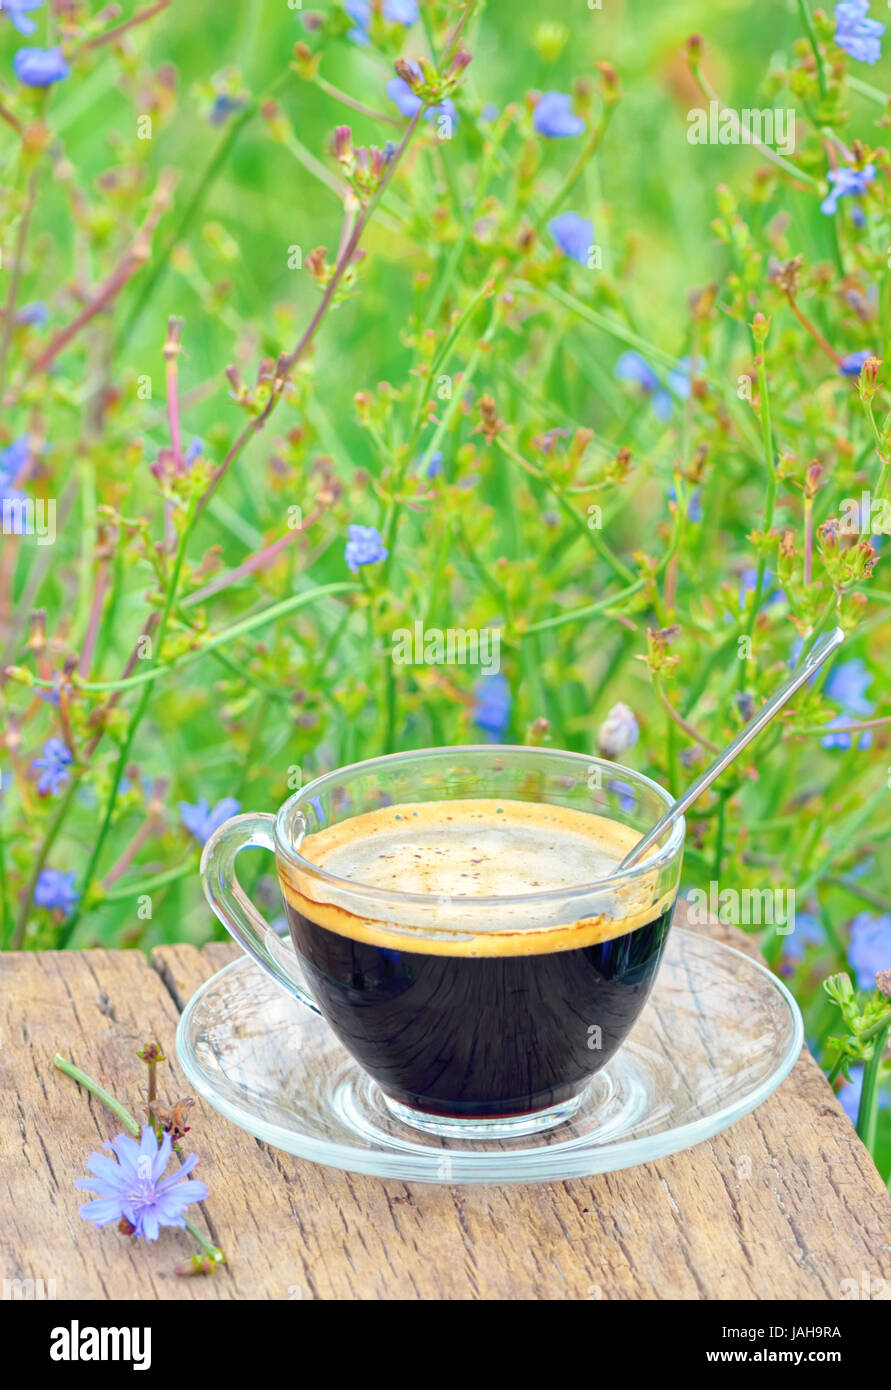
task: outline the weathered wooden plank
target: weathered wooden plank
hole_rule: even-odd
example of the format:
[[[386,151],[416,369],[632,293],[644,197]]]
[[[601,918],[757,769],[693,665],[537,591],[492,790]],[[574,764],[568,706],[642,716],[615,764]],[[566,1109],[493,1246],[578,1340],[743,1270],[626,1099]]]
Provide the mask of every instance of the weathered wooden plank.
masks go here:
[[[262,1298],[839,1298],[844,1279],[891,1278],[891,1203],[881,1179],[814,1061],[805,1053],[781,1089],[753,1114],[705,1145],[645,1167],[566,1183],[499,1188],[407,1185],[324,1169],[262,1146],[199,1102],[191,1138],[202,1157],[201,1174],[212,1190],[206,1217],[231,1264],[209,1279],[177,1280],[172,1269],[192,1248],[185,1234],[167,1231],[155,1246],[136,1244],[112,1230],[97,1232],[76,1214],[84,1195],[72,1185],[88,1152],[117,1128],[110,1116],[51,1066],[56,1050],[68,1055],[136,1110],[145,1078],[135,1052],[142,1042],[157,1037],[171,1059],[160,1089],[171,1100],[183,1090],[172,1047],[178,1011],[200,982],[238,952],[218,943],[203,949],[176,947],[157,950],[150,966],[139,953],[96,951],[2,956],[0,1079],[0,1278],[55,1279],[57,1298]],[[740,933],[714,929],[739,946]]]

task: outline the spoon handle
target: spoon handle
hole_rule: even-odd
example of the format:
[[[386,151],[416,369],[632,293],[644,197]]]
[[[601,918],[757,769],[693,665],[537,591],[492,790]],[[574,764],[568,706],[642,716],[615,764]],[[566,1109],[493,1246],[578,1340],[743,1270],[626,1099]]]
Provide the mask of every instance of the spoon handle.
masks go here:
[[[701,775],[681,795],[666,811],[656,824],[629,852],[618,867],[619,871],[629,868],[639,861],[660,838],[669,825],[685,812],[761,731],[796,692],[808,681],[824,662],[844,642],[845,634],[839,626],[815,643],[798,669],[765,703]]]

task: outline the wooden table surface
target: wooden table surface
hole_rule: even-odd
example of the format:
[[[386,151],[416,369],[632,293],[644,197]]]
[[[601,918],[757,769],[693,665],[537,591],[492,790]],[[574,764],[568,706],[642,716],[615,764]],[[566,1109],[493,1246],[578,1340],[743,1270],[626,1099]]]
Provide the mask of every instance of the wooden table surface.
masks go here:
[[[136,1114],[144,1098],[145,1069],[134,1053],[146,1040],[159,1040],[170,1060],[159,1076],[161,1098],[175,1099],[186,1090],[173,1050],[178,1015],[198,984],[239,953],[234,945],[158,948],[150,962],[137,950],[0,955],[0,1280],[45,1280],[58,1299],[545,1298],[602,1299],[840,1299],[868,1281],[891,1280],[891,1202],[884,1184],[814,1060],[804,1051],[787,1080],[760,1108],[721,1134],[685,1152],[641,1167],[582,1180],[506,1187],[452,1187],[385,1181],[319,1167],[263,1145],[198,1102],[189,1139],[201,1155],[200,1174],[212,1192],[195,1217],[225,1251],[229,1264],[209,1277],[177,1278],[173,1268],[196,1248],[186,1233],[167,1229],[152,1246],[80,1220],[77,1207],[90,1195],[72,1186],[88,1154],[121,1128],[103,1106],[52,1067],[57,1050],[98,1080]],[[714,927],[713,931],[754,954],[751,944],[735,929]]]

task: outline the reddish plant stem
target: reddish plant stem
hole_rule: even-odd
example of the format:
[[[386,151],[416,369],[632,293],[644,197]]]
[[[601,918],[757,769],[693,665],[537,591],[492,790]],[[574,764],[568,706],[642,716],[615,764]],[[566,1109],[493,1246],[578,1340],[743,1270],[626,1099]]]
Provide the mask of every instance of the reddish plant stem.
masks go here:
[[[88,323],[112,302],[123,287],[144,265],[149,257],[153,232],[169,204],[173,186],[173,176],[169,171],[162,175],[148,214],[133,243],[120,263],[74,319],[54,337],[37,359],[30,366],[27,377],[46,371],[56,358]]]
[[[813,323],[802,313],[792,295],[786,295],[793,313],[801,325],[821,348],[839,368],[842,363],[842,357],[835,351]]]
[[[337,264],[320,303],[307,328],[290,355],[279,358],[269,399],[260,414],[243,428],[223,460],[198,505],[199,514],[207,504],[234,461],[239,457],[249,440],[263,428],[278,403],[291,373],[309,347],[334,298],[335,293],[354,256],[369,221],[400,163],[426,109],[421,106],[411,119],[374,195],[363,208],[346,243],[338,257]],[[475,0],[468,0],[447,44],[441,62],[442,69],[446,69],[454,56],[464,27],[474,7]]]
[[[78,666],[78,674],[84,678],[88,676],[100,626],[103,605],[107,587],[109,559],[105,558],[100,563],[96,578],[87,631]]]
[[[263,568],[274,560],[281,551],[291,544],[322,515],[322,509],[318,508],[304,519],[300,526],[294,528],[262,550],[255,553],[239,566],[214,579],[201,589],[190,595],[187,602],[190,606],[216,594],[241,579]]]
[[[160,822],[163,799],[167,789],[167,779],[157,779],[152,785],[150,793],[148,814],[144,823],[120,857],[107,874],[103,885],[107,890],[120,878],[130,865],[138,852],[154,832]]]
[[[36,171],[30,177],[23,211],[16,241],[11,277],[4,307],[4,318],[2,340],[0,344],[0,393],[5,386],[8,355],[15,324],[15,312],[23,265],[24,252],[32,215],[35,207],[38,181]]]
[[[139,651],[139,644],[145,637],[149,637],[159,622],[159,615],[157,611],[153,611],[150,615],[143,631],[139,636],[122,674],[122,679],[126,679],[131,675],[140,656]],[[104,733],[104,727],[100,727],[85,752],[84,761],[89,761]],[[106,715],[116,706],[120,699],[122,691],[115,691],[105,708]]]
[[[116,41],[126,32],[150,19],[170,6],[172,0],[157,0],[157,2],[119,25],[85,42],[81,47],[85,50],[91,50]]]

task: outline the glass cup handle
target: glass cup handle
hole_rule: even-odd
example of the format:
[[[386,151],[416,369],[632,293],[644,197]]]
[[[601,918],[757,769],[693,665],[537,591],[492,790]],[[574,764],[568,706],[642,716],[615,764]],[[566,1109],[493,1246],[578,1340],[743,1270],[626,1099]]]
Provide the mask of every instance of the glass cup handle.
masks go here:
[[[278,938],[247,896],[239,883],[235,869],[235,858],[243,848],[260,847],[275,852],[275,844],[272,832],[275,816],[268,813],[245,813],[229,819],[210,836],[203,850],[200,869],[204,893],[214,913],[237,943],[285,989],[313,1012],[320,1013],[315,1001],[303,985],[293,976],[285,963],[283,950]]]

